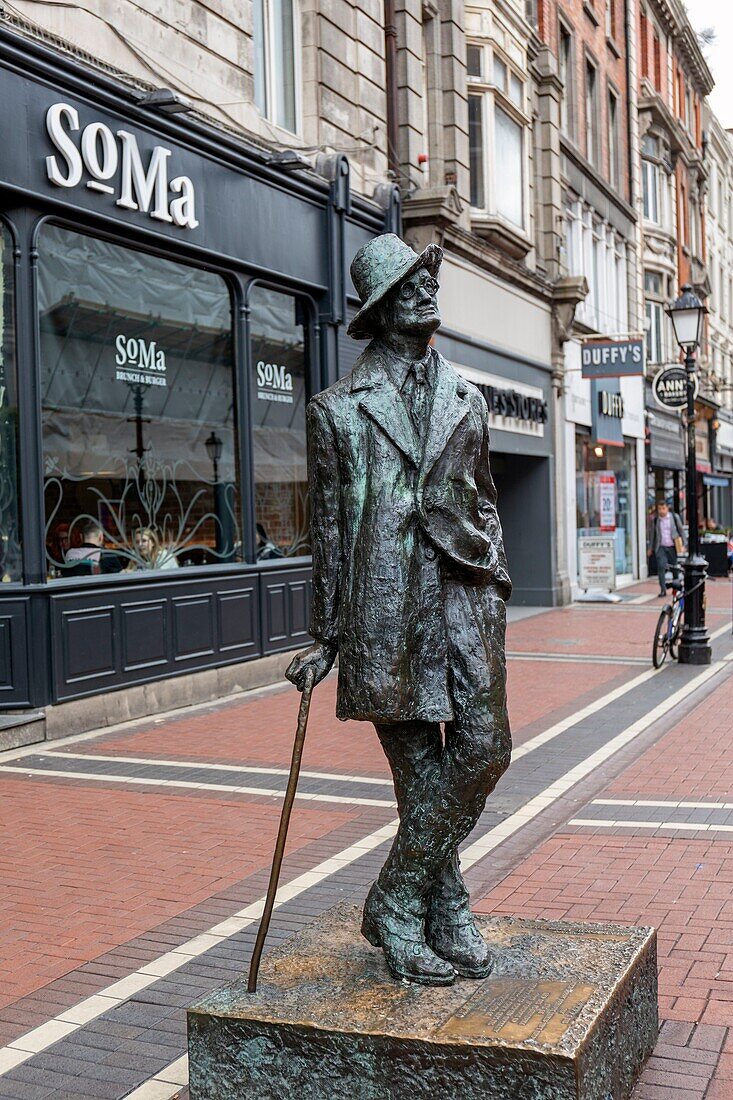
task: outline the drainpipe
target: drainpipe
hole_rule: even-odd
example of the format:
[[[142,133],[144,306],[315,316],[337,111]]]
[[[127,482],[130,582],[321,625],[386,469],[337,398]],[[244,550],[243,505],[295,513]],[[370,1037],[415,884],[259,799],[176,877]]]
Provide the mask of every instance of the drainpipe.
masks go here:
[[[386,80],[387,150],[389,170],[395,179],[399,177],[398,138],[399,120],[397,78],[397,29],[395,21],[395,0],[384,0],[384,24],[385,46]]]

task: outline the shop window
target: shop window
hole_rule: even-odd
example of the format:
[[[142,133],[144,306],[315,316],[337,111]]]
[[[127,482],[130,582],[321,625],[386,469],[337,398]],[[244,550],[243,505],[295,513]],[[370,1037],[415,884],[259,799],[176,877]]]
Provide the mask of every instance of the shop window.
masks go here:
[[[658,165],[648,160],[642,160],[643,207],[643,215],[645,220],[655,224],[660,224],[660,169]]]
[[[310,553],[305,417],[307,397],[305,332],[298,300],[290,295],[255,285],[250,296],[250,324],[252,375],[251,384],[257,560],[306,555]]]
[[[484,170],[483,100],[480,95],[469,95],[468,100],[470,191],[470,202],[472,207],[483,208],[486,204],[485,193]]]
[[[49,577],[171,569],[241,560],[240,505],[233,373],[231,302],[226,283],[220,276],[49,224],[40,235],[38,270],[47,557]]]
[[[621,148],[619,118],[620,113],[619,104],[619,98],[614,92],[609,90],[608,103],[608,145],[609,167],[609,178],[612,185],[617,188],[620,183]]]
[[[467,74],[469,78],[483,80],[483,50],[482,46],[469,44],[467,47]]]
[[[646,344],[647,363],[656,364],[663,362],[663,308],[661,303],[646,300],[645,306],[647,339]]]
[[[15,309],[14,280],[11,237],[5,227],[0,221],[0,579],[4,582],[20,581],[22,577],[21,544],[20,536],[18,464],[17,456],[18,418],[15,354],[15,332],[14,313]]]
[[[255,80],[255,103],[264,118],[293,133],[298,131],[299,36],[298,27],[298,0],[254,0],[253,9],[254,72]]]
[[[501,170],[496,175],[496,204],[497,212],[511,222],[521,228],[523,224],[523,135],[521,126],[503,110],[497,106],[495,112],[495,163],[501,166]]]
[[[559,74],[563,85],[563,89],[560,107],[560,127],[563,133],[569,137],[574,138],[575,134],[575,109],[574,52],[573,37],[569,29],[561,23],[559,29]]]
[[[525,135],[528,125],[525,109],[525,81],[495,52],[491,66],[491,80],[487,82],[475,72],[469,73],[469,157],[471,206],[478,211],[499,216],[520,230],[524,230],[526,221],[524,196],[526,172],[527,142]],[[480,49],[471,45],[470,50]]]
[[[576,521],[578,537],[606,535],[614,537],[617,574],[632,574],[634,570],[633,549],[633,536],[635,521],[635,446],[626,442],[623,447],[594,444],[588,435],[578,432],[576,436]]]
[[[586,155],[591,164],[598,165],[599,144],[598,138],[599,132],[598,72],[596,66],[586,57],[585,68],[585,119],[586,141]]]

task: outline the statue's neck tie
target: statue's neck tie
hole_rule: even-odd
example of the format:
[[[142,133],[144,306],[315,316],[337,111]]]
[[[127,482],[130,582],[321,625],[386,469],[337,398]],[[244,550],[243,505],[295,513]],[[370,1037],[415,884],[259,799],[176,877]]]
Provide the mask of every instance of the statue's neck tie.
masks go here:
[[[413,365],[408,375],[408,407],[413,424],[420,438],[422,438],[426,425],[428,406],[429,389],[426,374],[426,367],[424,361]]]

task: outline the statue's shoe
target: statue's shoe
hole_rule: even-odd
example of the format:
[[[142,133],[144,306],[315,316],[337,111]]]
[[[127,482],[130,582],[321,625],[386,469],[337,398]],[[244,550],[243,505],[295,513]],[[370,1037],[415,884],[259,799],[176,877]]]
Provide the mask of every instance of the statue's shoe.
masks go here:
[[[390,972],[396,979],[424,985],[440,986],[453,984],[456,975],[453,965],[437,956],[425,941],[419,919],[398,915],[392,906],[379,904],[384,895],[374,884],[365,905],[361,931],[363,935],[372,946],[382,949]]]
[[[450,963],[459,976],[478,979],[486,977],[491,971],[493,964],[493,956],[477,927],[470,912],[466,911],[459,914],[447,916],[442,912],[429,917],[426,929],[426,939],[435,954]]]

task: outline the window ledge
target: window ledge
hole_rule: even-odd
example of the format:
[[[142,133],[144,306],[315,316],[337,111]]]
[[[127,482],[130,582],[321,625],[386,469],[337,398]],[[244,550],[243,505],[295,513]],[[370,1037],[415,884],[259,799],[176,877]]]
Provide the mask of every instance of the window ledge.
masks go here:
[[[532,249],[532,242],[523,230],[514,226],[501,217],[472,209],[471,214],[471,229],[475,234],[513,258],[522,259]]]
[[[607,46],[610,52],[614,55],[616,59],[620,59],[621,55],[620,49],[612,36],[607,36],[606,39]]]
[[[586,15],[596,27],[599,25],[599,18],[589,0],[584,0],[583,5],[583,9]]]

